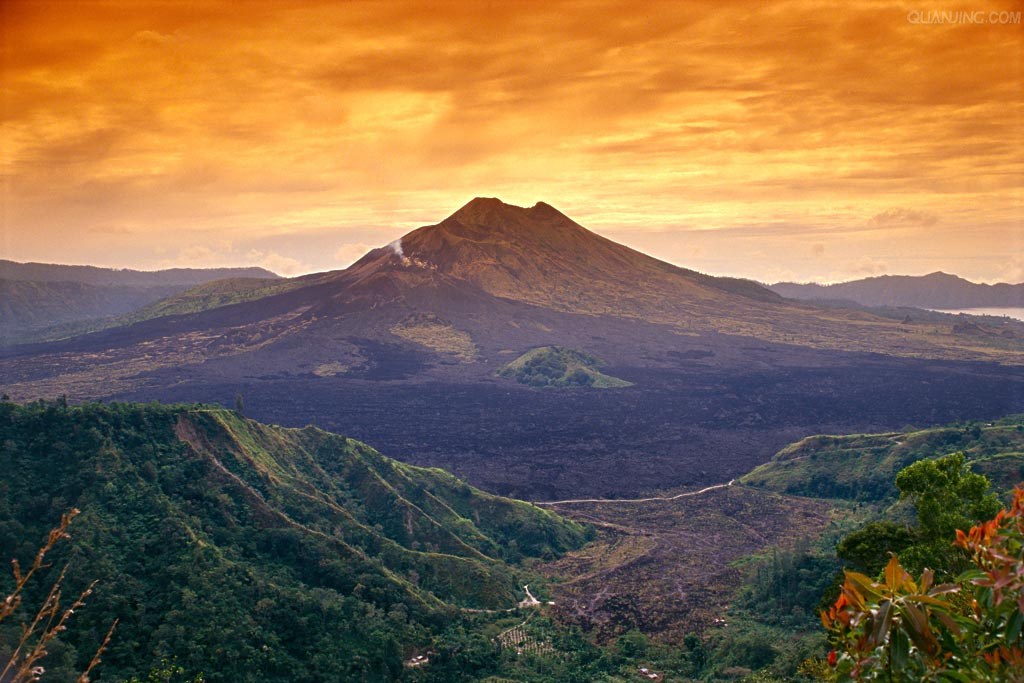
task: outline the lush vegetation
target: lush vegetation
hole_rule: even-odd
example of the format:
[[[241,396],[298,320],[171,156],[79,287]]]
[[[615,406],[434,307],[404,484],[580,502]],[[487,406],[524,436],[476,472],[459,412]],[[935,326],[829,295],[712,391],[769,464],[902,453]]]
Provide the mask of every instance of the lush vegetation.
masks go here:
[[[847,572],[840,597],[821,619],[838,649],[829,654],[831,680],[936,681],[1024,681],[1024,499],[1024,486],[1018,488],[1011,506],[966,532],[957,528],[955,544],[950,544],[949,553],[964,552],[969,558],[971,567],[952,582],[938,584],[931,569],[924,569],[916,581],[893,554],[879,581],[858,572]]]
[[[972,423],[878,435],[812,436],[782,450],[774,460],[742,478],[743,482],[776,491],[826,500],[849,520],[815,540],[779,550],[752,562],[749,578],[730,611],[729,624],[708,638],[710,669],[723,676],[727,671],[747,670],[790,680],[827,680],[836,673],[820,659],[825,635],[813,626],[816,612],[835,601],[843,584],[839,567],[876,580],[896,553],[904,568],[918,577],[927,566],[939,582],[951,580],[969,566],[969,555],[951,545],[956,533],[994,515],[1000,506],[996,495],[989,491],[990,477],[997,493],[1004,493],[1022,479],[1024,436],[1019,416],[985,424]],[[860,523],[851,529],[849,521],[860,519]]]
[[[515,604],[527,570],[514,566],[523,558],[552,557],[585,541],[585,529],[534,506],[482,493],[439,470],[415,468],[389,460],[363,444],[313,428],[290,430],[262,425],[225,410],[204,407],[121,404],[70,406],[61,402],[0,406],[0,549],[28,564],[51,524],[70,508],[82,509],[72,528],[72,542],[52,550],[53,569],[42,570],[39,583],[26,587],[25,604],[41,604],[59,566],[73,559],[64,581],[67,594],[78,594],[96,579],[96,590],[64,635],[52,642],[45,663],[49,680],[69,680],[85,668],[115,617],[121,622],[103,657],[102,679],[144,678],[165,658],[186,673],[204,672],[208,681],[386,681],[411,675],[401,664],[410,653],[443,647],[444,634],[482,617],[465,609],[505,609]],[[27,613],[0,624],[0,660],[16,641]],[[2,578],[0,592],[12,588]]]
[[[895,479],[900,470],[917,461],[958,452],[962,452],[974,471],[987,475],[1001,489],[1010,490],[1016,482],[1024,480],[1024,420],[1017,416],[985,424],[975,422],[923,429],[910,428],[902,432],[837,436],[818,435],[803,439],[782,450],[770,461],[741,478],[743,483],[788,494],[878,503],[894,498],[897,494]]]
[[[103,680],[192,682],[200,672],[206,681],[476,681],[532,683],[639,680],[641,667],[676,681],[807,681],[865,674],[874,664],[854,665],[867,655],[890,667],[884,648],[904,636],[872,641],[873,655],[861,652],[867,622],[849,610],[876,611],[888,594],[893,617],[885,626],[905,634],[908,658],[918,653],[912,608],[925,597],[930,634],[944,648],[971,627],[975,644],[1019,628],[1005,593],[1006,561],[1021,546],[978,546],[1002,534],[1009,512],[981,531],[963,533],[1000,507],[977,468],[987,463],[1003,482],[1016,473],[1018,420],[885,436],[898,449],[912,433],[924,441],[951,430],[965,434],[970,453],[922,459],[899,469],[879,499],[857,500],[867,489],[854,479],[876,475],[864,462],[890,462],[883,450],[837,448],[837,437],[804,440],[798,461],[813,470],[840,451],[853,461],[850,500],[804,500],[807,532],[830,514],[833,521],[816,537],[793,531],[784,545],[733,561],[722,577],[747,577],[730,605],[715,619],[664,639],[617,627],[609,639],[565,623],[558,608],[504,611],[521,599],[521,584],[538,581],[532,562],[557,557],[590,539],[586,529],[538,507],[482,493],[440,470],[413,467],[390,460],[363,444],[313,428],[290,430],[261,424],[212,406],[69,405],[61,401],[22,406],[0,402],[0,549],[28,566],[47,530],[66,510],[81,508],[67,543],[52,549],[35,582],[19,590],[25,605],[45,604],[49,587],[62,576],[65,594],[76,597],[98,580],[84,608],[67,618],[68,630],[46,642],[46,679],[70,680],[88,667],[115,618],[120,620],[96,670]],[[729,515],[758,533],[769,497],[790,508],[802,499],[737,487],[718,492],[732,504],[708,513],[703,528],[715,528],[714,514]],[[31,609],[0,620],[0,661],[10,654]],[[979,656],[989,667],[1017,656],[1011,641],[1006,651],[961,643],[955,657]],[[836,667],[828,665],[826,638],[816,615],[841,593],[846,596],[830,622]],[[801,469],[786,463],[781,476],[769,466],[759,475],[773,487],[811,481]],[[653,530],[659,518],[637,507],[635,519],[619,515],[618,522]],[[964,611],[967,592],[997,617]],[[638,625],[657,618],[658,612],[645,609],[633,616]],[[551,597],[542,582],[531,584],[543,601]],[[14,589],[9,576],[0,578],[0,595]],[[420,654],[429,663],[410,667],[407,660]],[[900,569],[882,570],[897,552]],[[957,593],[934,588],[944,582],[958,585]],[[988,564],[960,576],[984,555]],[[918,680],[922,664],[901,680]],[[644,563],[661,556],[645,550]],[[845,565],[847,585],[836,579]],[[960,531],[960,549],[949,541]]]
[[[538,387],[581,387],[610,388],[630,386],[630,382],[604,374],[599,369],[601,362],[591,355],[574,350],[556,346],[546,346],[530,350],[506,365],[499,372],[500,376],[514,379],[520,383]]]
[[[1024,616],[1024,520],[1020,519],[1024,504],[1024,488],[1017,488],[1011,508],[1003,511],[985,476],[972,472],[962,452],[917,462],[902,469],[894,479],[901,500],[912,508],[912,524],[901,525],[889,519],[876,520],[844,538],[837,546],[837,555],[862,571],[846,569],[836,602],[820,615],[835,648],[829,655],[826,668],[818,668],[819,677],[826,680],[937,681],[1022,681],[1024,657],[1020,634]]]

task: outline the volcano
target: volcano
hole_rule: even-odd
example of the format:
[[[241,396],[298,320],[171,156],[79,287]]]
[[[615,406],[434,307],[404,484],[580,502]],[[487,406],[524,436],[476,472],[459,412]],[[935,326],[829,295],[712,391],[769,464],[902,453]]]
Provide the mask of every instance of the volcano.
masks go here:
[[[980,326],[969,335],[957,334],[953,317],[913,320],[786,299],[751,281],[715,277],[665,263],[589,231],[547,203],[518,208],[494,198],[476,198],[445,219],[372,251],[344,270],[273,281],[209,283],[137,313],[123,325],[73,339],[0,351],[0,389],[17,400],[66,395],[70,398],[233,402],[241,392],[253,417],[296,427],[312,422],[371,443],[386,453],[418,464],[441,465],[490,490],[525,497],[636,493],[660,486],[719,482],[766,460],[777,448],[807,433],[893,429],[909,423],[992,417],[1024,409],[1024,325]],[[582,359],[587,367],[557,367],[565,359]],[[618,476],[627,462],[631,477]]]
[[[573,313],[622,315],[667,320],[687,306],[720,302],[725,296],[737,304],[750,300],[761,302],[781,302],[783,298],[752,282],[710,277],[665,263],[590,232],[548,204],[541,202],[529,208],[510,206],[495,198],[476,198],[439,224],[417,229],[383,250],[372,251],[351,270],[379,270],[384,262],[400,263],[404,267],[420,268],[472,284],[490,295]]]

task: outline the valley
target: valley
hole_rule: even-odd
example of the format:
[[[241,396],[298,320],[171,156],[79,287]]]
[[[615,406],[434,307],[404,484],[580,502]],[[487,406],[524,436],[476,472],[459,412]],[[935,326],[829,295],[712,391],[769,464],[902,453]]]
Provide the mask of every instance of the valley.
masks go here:
[[[439,681],[472,673],[513,676],[510,680],[541,681],[553,671],[602,673],[622,682],[638,667],[651,667],[674,680],[729,680],[733,673],[770,665],[782,671],[819,652],[815,612],[820,593],[838,567],[832,552],[837,539],[898,505],[892,483],[895,471],[917,460],[959,451],[1003,493],[1024,477],[1024,422],[1018,417],[883,433],[806,437],[779,450],[768,462],[734,481],[633,499],[578,499],[523,503],[486,494],[437,469],[422,469],[393,461],[361,443],[311,427],[296,430],[264,425],[215,406],[122,404],[69,406],[59,401],[22,407],[0,402],[7,518],[0,541],[24,557],[47,520],[68,505],[85,509],[72,537],[72,588],[88,576],[108,586],[91,602],[70,645],[87,648],[88,639],[129,602],[145,600],[149,609],[119,626],[121,639],[148,638],[156,651],[173,651],[189,670],[215,671],[207,680],[249,680],[234,664],[212,663],[213,651],[188,647],[195,633],[244,653],[260,681],[314,661],[326,670],[385,679]],[[785,613],[762,615],[753,596],[798,567],[805,585],[784,601]],[[116,641],[105,657],[109,671],[133,671],[136,654]],[[309,609],[365,623],[343,629],[306,622]],[[290,628],[303,628],[322,656],[294,648]],[[156,603],[153,582],[176,586]],[[260,609],[251,614],[238,600],[254,600]],[[284,599],[299,611],[281,612]],[[316,645],[320,636],[342,640]]]
[[[204,384],[170,373],[158,378],[167,388],[137,390],[115,395],[122,400],[210,401],[230,406],[241,391],[248,414],[261,420],[296,427],[311,423],[376,445],[393,456],[416,464],[443,467],[485,489],[529,500],[593,497],[637,497],[659,489],[715,484],[745,473],[791,441],[822,430],[836,433],[898,429],[908,423],[933,424],[961,418],[990,419],[1019,410],[1024,391],[1024,379],[1013,368],[895,363],[882,358],[845,357],[848,367],[767,368],[729,371],[692,361],[678,370],[608,366],[606,373],[632,382],[634,386],[614,389],[532,389],[504,379],[459,383],[402,379],[348,380],[341,378],[271,379],[249,383]],[[749,351],[751,362],[774,360],[769,351]]]
[[[584,499],[534,503],[597,528],[600,540],[549,565],[559,617],[570,623],[579,623],[607,641],[633,628],[669,642],[680,642],[685,633],[711,630],[736,597],[737,587],[747,581],[750,561],[772,550],[792,549],[800,540],[830,552],[842,535],[895,501],[897,493],[892,483],[898,471],[910,463],[955,452],[965,452],[975,471],[986,474],[1004,497],[1024,476],[1024,420],[1017,416],[987,424],[977,423],[875,434],[806,437],[779,450],[770,461],[733,481],[659,497],[613,500]]]
[[[768,494],[741,486],[721,486],[703,490],[702,494],[665,500],[565,502],[550,506],[567,517],[598,527],[602,540],[551,565],[557,618],[567,623],[577,624],[606,644],[634,628],[662,642],[681,642],[688,633],[703,634],[728,617],[728,607],[746,578],[742,561],[775,548],[792,547],[800,538],[818,538],[839,529],[843,517],[822,501]]]

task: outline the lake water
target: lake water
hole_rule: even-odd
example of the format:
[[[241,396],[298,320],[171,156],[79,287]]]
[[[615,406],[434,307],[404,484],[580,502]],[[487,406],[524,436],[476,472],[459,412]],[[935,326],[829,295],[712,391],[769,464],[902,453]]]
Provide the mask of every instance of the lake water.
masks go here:
[[[945,309],[930,309],[940,312],[954,314],[964,313],[970,315],[1004,316],[1024,321],[1024,308],[1009,308],[988,307],[984,308],[975,308],[955,309],[951,310]]]

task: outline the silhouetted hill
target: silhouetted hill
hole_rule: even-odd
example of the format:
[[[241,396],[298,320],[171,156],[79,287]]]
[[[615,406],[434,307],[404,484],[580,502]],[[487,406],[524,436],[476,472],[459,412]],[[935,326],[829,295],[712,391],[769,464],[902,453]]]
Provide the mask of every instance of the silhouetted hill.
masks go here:
[[[977,284],[951,274],[936,272],[923,276],[902,276],[886,275],[830,285],[804,284],[786,282],[769,285],[772,290],[785,297],[806,300],[846,300],[868,306],[906,306],[931,309],[994,308],[1024,308],[1024,284]]]

